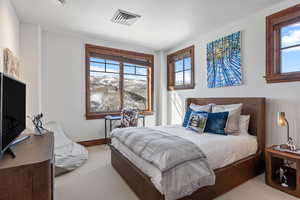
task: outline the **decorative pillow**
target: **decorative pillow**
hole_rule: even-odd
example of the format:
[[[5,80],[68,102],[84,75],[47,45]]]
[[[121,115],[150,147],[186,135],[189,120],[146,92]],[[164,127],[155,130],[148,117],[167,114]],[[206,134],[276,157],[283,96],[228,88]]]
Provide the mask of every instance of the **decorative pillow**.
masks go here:
[[[189,107],[193,110],[196,111],[200,111],[211,112],[212,106],[212,104],[202,105],[197,105],[193,103],[191,103]]]
[[[190,116],[190,117],[187,128],[188,128],[194,131],[201,133],[203,133],[205,128],[207,119],[208,117],[208,113],[206,112],[197,111],[193,111]]]
[[[223,135],[227,135],[226,131],[225,130],[226,125],[229,114],[229,112],[220,112],[216,113],[208,113],[208,116],[204,132],[218,134]]]
[[[239,125],[240,129],[240,133],[241,135],[245,135],[248,134],[249,125],[250,119],[250,115],[240,115],[240,123]]]
[[[227,132],[225,133],[236,135],[239,133],[239,122],[243,104],[231,104],[229,105],[215,105],[212,107],[212,111],[213,113],[220,112],[229,112],[228,118],[225,130]]]
[[[136,109],[123,109],[121,113],[121,126],[122,128],[129,127],[134,127],[138,126],[138,121],[139,111]]]
[[[211,106],[212,108],[211,104],[205,105],[202,106],[198,105],[192,103],[191,105],[190,103],[190,105],[186,111],[182,126],[185,127],[187,127],[190,117],[191,113],[194,111],[200,111],[207,112],[211,112]]]

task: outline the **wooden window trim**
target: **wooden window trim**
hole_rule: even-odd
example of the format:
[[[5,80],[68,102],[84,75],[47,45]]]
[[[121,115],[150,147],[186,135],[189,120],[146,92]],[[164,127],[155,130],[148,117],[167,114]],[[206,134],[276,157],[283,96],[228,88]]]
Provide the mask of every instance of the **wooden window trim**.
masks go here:
[[[185,48],[168,55],[167,58],[167,89],[170,90],[179,90],[190,89],[194,89],[195,85],[194,80],[194,63],[195,65],[194,56],[194,45],[191,46],[186,48]],[[175,61],[181,58],[187,57],[190,56],[191,58],[191,84],[188,84],[176,86],[175,83],[175,76],[174,65]]]
[[[120,115],[122,111],[108,112],[91,112],[90,109],[90,77],[89,73],[90,69],[90,62],[89,58],[94,54],[97,54],[106,59],[111,59],[122,62],[129,62],[133,64],[148,66],[148,84],[149,82],[148,89],[148,110],[142,111],[141,114],[146,115],[153,115],[153,105],[154,83],[154,56],[150,54],[141,53],[132,51],[123,50],[87,44],[85,46],[85,55],[86,59],[85,64],[86,91],[86,116],[85,114],[87,120],[98,119],[104,118],[107,115]],[[123,87],[121,83],[120,88]],[[121,78],[122,79],[124,75],[122,75]],[[119,72],[122,73],[122,71]],[[119,81],[122,82],[124,81]],[[122,102],[122,97],[121,100]]]
[[[300,4],[295,5],[295,6],[288,8],[276,13],[266,17],[266,57],[267,55],[266,62],[266,73],[265,78],[267,83],[291,82],[296,81],[300,81],[300,72],[280,73],[281,61],[281,54],[280,41],[281,43],[280,36],[280,31],[282,27],[298,22],[300,22]]]

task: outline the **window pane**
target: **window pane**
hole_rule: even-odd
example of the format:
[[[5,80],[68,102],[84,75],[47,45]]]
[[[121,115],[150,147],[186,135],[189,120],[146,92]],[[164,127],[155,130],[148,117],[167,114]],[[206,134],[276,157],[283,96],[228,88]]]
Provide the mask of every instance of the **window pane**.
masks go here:
[[[90,65],[90,70],[95,71],[105,71],[105,64],[103,63],[99,63],[91,62]]]
[[[175,63],[175,72],[182,71],[183,71],[183,59],[179,60],[178,59]]]
[[[124,63],[124,66],[135,67],[135,65],[133,64],[128,63]]]
[[[281,46],[282,48],[291,46],[300,44],[300,23],[297,23],[281,28]]]
[[[135,74],[135,67],[128,66],[124,66],[124,73],[131,74]]]
[[[295,72],[300,71],[300,47],[296,47],[287,49],[281,51],[281,72],[284,73],[291,72]]]
[[[185,83],[183,84],[191,84],[191,70],[188,70],[184,72],[184,79]]]
[[[94,57],[90,57],[90,61],[97,62],[103,62],[104,64],[105,60],[103,59]]]
[[[145,110],[147,109],[148,87],[147,77],[143,76],[129,75],[124,75],[124,92],[123,90],[124,96],[124,108],[136,108],[140,110]]]
[[[191,58],[189,57],[187,58],[185,58],[184,61],[184,66],[185,70],[190,69],[191,69]]]
[[[119,65],[119,62],[117,61],[110,60],[106,60],[106,63],[112,64]]]
[[[136,74],[141,75],[147,75],[147,68],[145,67],[136,67]]]
[[[120,101],[119,80],[119,74],[106,73],[100,72],[91,72],[90,75],[90,111],[93,112],[103,112],[116,111],[120,110]]]
[[[183,72],[178,72],[176,73],[175,74],[175,85],[183,85]]]
[[[106,65],[106,72],[110,72],[119,73],[119,65],[107,64]]]

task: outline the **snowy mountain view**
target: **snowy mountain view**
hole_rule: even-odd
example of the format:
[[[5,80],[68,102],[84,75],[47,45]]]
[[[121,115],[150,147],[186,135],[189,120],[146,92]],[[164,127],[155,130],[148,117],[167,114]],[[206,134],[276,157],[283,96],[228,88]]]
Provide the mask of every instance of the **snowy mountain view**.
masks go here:
[[[121,104],[120,97],[119,78],[119,74],[110,74],[104,73],[100,76],[90,76],[90,90],[91,94],[90,98],[91,112],[105,112],[116,111],[120,110]],[[147,77],[139,77],[131,75],[124,75],[124,86],[123,93],[124,99],[123,97],[124,108],[137,108],[140,110],[147,110]]]

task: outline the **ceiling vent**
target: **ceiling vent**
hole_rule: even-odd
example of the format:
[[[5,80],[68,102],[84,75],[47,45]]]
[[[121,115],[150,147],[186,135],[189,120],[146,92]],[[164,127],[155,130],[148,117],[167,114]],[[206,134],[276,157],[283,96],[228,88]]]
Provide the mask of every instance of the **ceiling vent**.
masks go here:
[[[60,4],[66,4],[66,0],[58,0],[56,1]]]
[[[130,25],[134,24],[137,20],[137,19],[141,17],[142,16],[132,13],[119,9],[117,11],[111,20],[112,22],[121,24],[130,26]]]

